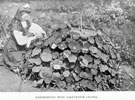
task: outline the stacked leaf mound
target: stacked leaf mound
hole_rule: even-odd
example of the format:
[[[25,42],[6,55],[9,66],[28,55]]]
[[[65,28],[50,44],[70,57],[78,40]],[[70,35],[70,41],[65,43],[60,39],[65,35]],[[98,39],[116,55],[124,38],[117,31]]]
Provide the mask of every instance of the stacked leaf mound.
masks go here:
[[[21,66],[19,66],[21,77],[26,80],[32,81],[34,87],[50,90],[57,91],[88,91],[111,90],[115,90],[119,88],[118,73],[118,68],[117,64],[119,60],[118,61],[118,56],[116,51],[113,47],[113,46],[109,44],[105,38],[103,38],[103,33],[101,36],[100,31],[87,30],[85,29],[80,30],[76,28],[70,27],[66,24],[58,21],[59,22],[52,22],[49,26],[48,24],[47,33],[48,37],[49,38],[36,41],[33,45],[27,52],[24,56],[23,62]]]

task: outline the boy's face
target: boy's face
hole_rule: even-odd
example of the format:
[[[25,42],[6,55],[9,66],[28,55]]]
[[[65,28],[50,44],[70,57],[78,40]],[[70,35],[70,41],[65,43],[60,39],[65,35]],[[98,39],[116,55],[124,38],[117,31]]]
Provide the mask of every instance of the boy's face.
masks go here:
[[[30,15],[30,14],[26,12],[22,12],[21,15],[21,20],[24,21],[29,20],[30,21],[31,20]]]

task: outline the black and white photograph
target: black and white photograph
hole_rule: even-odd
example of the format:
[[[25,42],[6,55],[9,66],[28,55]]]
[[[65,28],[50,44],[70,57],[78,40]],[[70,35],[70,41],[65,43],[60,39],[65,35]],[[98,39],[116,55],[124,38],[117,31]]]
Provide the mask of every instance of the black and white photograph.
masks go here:
[[[93,93],[116,93],[120,93],[128,92],[130,96],[124,95],[122,100],[128,100],[124,97],[130,97],[127,99],[132,100],[135,96],[131,96],[130,91],[131,92],[134,93],[135,89],[135,0],[0,0],[0,97],[1,93],[16,93],[16,97],[19,93],[26,94],[38,92],[38,96],[34,94],[34,99],[28,99],[31,100],[42,100],[65,99],[72,100],[77,99],[100,100],[103,98]],[[67,94],[67,93],[76,94],[73,96],[59,96],[64,93]],[[92,95],[83,95],[83,93],[88,93]],[[24,100],[23,95],[20,98],[20,100]],[[54,96],[55,93],[60,93],[56,96]],[[112,94],[109,99],[113,98]],[[4,96],[8,98],[8,94]],[[9,100],[12,100],[12,95]],[[44,93],[47,96],[43,96]],[[42,95],[41,97],[40,92]]]

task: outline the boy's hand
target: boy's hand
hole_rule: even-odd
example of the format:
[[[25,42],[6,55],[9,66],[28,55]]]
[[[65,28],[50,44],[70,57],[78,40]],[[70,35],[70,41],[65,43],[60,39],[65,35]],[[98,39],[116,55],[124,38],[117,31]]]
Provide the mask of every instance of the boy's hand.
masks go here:
[[[27,37],[33,37],[35,35],[32,33],[28,33]]]

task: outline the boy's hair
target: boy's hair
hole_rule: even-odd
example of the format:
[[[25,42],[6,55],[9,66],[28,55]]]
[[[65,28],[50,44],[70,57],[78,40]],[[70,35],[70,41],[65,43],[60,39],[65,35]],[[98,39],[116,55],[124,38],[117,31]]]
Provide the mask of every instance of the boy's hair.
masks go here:
[[[18,8],[18,9],[14,17],[14,19],[19,20],[20,20],[23,12],[27,13],[31,13],[31,9],[29,5],[30,4],[26,4],[22,6]]]

